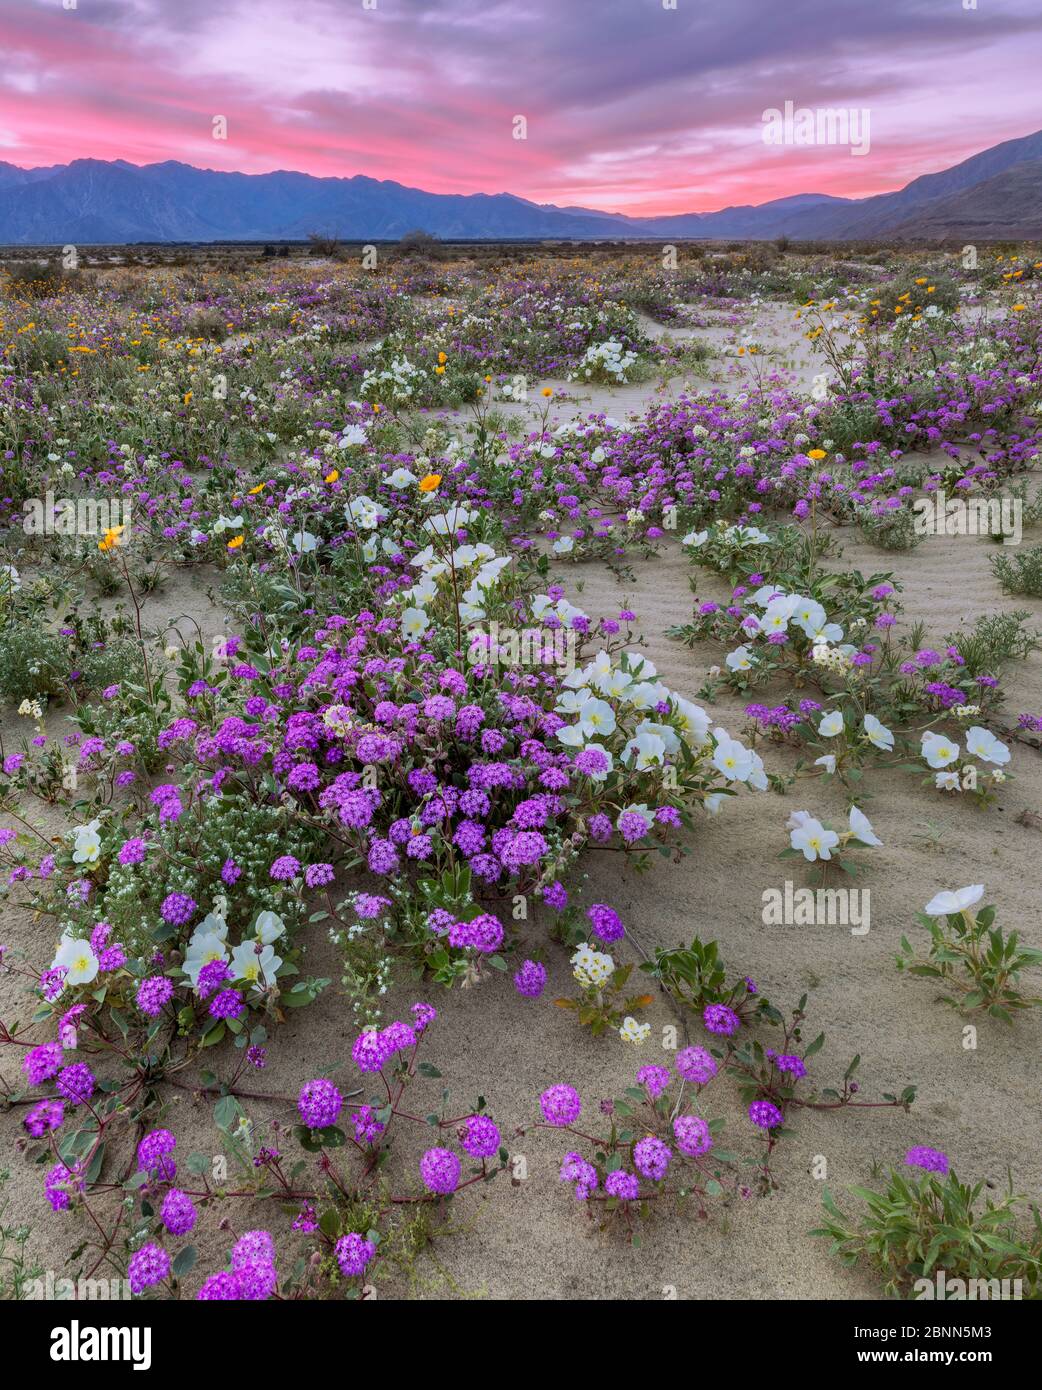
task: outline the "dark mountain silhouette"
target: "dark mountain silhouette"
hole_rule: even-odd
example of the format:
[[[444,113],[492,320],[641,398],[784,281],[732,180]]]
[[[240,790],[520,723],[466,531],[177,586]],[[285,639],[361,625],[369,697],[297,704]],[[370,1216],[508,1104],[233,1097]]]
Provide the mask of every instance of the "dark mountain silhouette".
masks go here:
[[[25,169],[0,162],[0,243],[16,245],[301,239],[314,232],[349,240],[393,240],[418,227],[442,239],[611,239],[622,238],[771,239],[784,235],[794,239],[833,240],[927,237],[1021,238],[1039,236],[1042,208],[1042,131],[983,151],[951,168],[919,177],[898,191],[863,199],[844,199],[821,194],[799,194],[755,206],[729,207],[716,212],[637,218],[578,207],[542,206],[510,194],[439,195],[370,177],[320,178],[290,170],[258,175],[200,169],[173,161],[137,167],[125,161],[76,160],[47,168]]]

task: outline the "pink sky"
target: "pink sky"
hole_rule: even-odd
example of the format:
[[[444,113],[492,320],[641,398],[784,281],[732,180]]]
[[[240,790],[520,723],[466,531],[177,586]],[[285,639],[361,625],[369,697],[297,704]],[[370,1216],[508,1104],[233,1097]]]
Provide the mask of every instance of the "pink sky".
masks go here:
[[[1037,96],[1042,14],[1040,0],[980,0],[968,11],[963,0],[678,0],[671,10],[660,0],[441,0],[288,0],[75,0],[0,0],[0,159],[28,168],[90,157],[146,163],[172,159],[203,167],[259,173],[286,167],[323,175],[367,174],[439,192],[510,192],[533,200],[640,213],[699,211],[809,191],[858,196],[884,191],[1041,126]],[[762,113],[789,100],[800,106],[868,109],[872,150],[863,158],[842,147],[769,149],[762,140]],[[215,115],[228,118],[228,141],[211,138]],[[527,118],[527,140],[512,139],[513,117]]]

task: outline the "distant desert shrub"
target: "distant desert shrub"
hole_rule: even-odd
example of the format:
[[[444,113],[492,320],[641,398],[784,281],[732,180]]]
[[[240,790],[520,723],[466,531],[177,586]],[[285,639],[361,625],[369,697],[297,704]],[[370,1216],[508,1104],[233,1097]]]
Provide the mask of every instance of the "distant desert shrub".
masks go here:
[[[79,280],[78,272],[67,270],[55,259],[43,262],[27,260],[23,261],[9,261],[0,263],[0,286],[15,298],[53,298],[63,291],[74,288]]]

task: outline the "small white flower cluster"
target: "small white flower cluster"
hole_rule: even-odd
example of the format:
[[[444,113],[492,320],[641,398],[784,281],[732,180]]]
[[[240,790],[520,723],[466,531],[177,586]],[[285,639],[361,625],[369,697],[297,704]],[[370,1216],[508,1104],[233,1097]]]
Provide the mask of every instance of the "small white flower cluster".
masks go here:
[[[839,648],[822,643],[814,646],[812,650],[812,660],[815,665],[841,675],[846,673],[851,667],[851,657],[850,653]]]
[[[615,968],[614,960],[609,954],[596,951],[588,944],[584,944],[572,955],[573,977],[585,988],[601,988],[611,977]]]
[[[397,357],[392,360],[390,367],[379,371],[375,368],[367,370],[363,377],[360,387],[360,393],[364,399],[375,400],[408,401],[414,395],[418,380],[425,374],[405,357]]]
[[[631,350],[626,350],[618,340],[610,340],[592,345],[588,348],[575,373],[570,374],[569,380],[580,378],[591,380],[598,375],[606,376],[617,383],[624,383],[628,381],[627,373],[637,361],[637,355]]]
[[[620,1038],[635,1045],[640,1045],[650,1036],[651,1028],[650,1023],[641,1023],[631,1016],[627,1016],[619,1029]]]

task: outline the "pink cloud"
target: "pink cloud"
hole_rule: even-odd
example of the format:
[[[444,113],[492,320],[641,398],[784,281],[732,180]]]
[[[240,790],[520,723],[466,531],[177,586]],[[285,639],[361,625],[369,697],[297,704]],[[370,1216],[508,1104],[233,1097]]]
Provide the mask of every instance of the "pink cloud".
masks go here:
[[[1035,0],[1018,0],[968,11],[921,0],[878,0],[871,6],[837,6],[834,0],[790,0],[783,8],[755,0],[663,10],[660,0],[449,0],[433,7],[415,0],[377,0],[377,9],[325,0],[233,0],[218,7],[200,0],[87,0],[71,11],[53,1],[0,0],[0,157],[27,167],[90,157],[145,163],[173,159],[201,166],[259,172],[286,167],[324,175],[368,174],[440,192],[511,192],[534,200],[643,213],[701,210],[812,191],[859,197],[881,192],[1036,127],[1034,58],[1042,22]],[[872,150],[863,158],[839,147],[769,150],[761,139],[762,112],[790,100],[799,105],[868,108]],[[216,114],[228,118],[228,142],[211,139]],[[527,118],[527,140],[512,139],[513,118]]]

